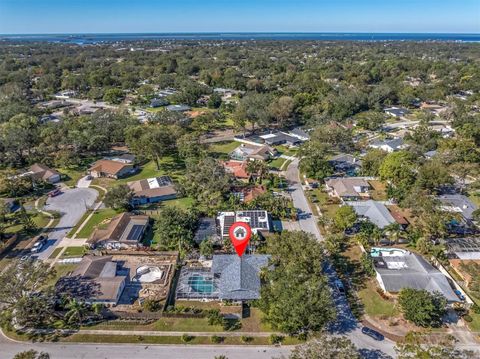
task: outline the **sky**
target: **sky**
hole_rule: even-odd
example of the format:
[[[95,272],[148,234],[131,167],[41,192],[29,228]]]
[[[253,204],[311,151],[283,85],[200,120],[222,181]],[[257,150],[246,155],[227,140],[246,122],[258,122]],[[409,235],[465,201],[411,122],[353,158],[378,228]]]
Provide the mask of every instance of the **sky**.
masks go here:
[[[439,33],[480,33],[480,0],[267,0],[0,0],[0,34],[74,33],[205,32],[406,32],[415,33],[424,32]]]

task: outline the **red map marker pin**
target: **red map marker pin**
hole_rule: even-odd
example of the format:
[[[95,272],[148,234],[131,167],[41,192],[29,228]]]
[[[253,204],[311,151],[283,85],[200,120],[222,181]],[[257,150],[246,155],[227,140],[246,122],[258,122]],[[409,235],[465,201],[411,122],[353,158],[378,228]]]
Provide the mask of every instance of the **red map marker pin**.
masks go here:
[[[236,222],[230,227],[229,234],[230,238],[233,245],[239,257],[243,255],[248,245],[252,232],[250,227],[248,223],[242,222]]]

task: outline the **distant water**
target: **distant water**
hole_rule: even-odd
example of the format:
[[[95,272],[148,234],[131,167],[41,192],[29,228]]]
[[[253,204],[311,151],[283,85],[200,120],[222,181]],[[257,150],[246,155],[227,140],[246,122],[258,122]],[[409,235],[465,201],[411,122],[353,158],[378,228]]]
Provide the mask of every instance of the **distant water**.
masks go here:
[[[46,34],[0,35],[0,41],[31,42],[48,42],[78,44],[93,44],[105,42],[135,41],[150,40],[233,40],[239,41],[258,40],[302,40],[353,41],[417,41],[480,42],[480,34],[458,34],[436,33],[127,33],[125,34]]]

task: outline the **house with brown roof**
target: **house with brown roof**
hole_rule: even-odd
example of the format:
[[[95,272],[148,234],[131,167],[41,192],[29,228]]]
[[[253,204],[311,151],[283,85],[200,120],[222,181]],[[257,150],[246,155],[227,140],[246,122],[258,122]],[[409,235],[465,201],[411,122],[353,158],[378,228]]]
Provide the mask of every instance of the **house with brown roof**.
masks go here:
[[[365,180],[360,178],[352,177],[347,177],[343,178],[333,178],[326,180],[326,185],[330,196],[337,197],[347,201],[350,200],[356,200],[369,198],[369,192],[370,187],[369,183]]]
[[[113,160],[107,159],[102,159],[95,162],[88,170],[88,174],[95,178],[104,177],[112,178],[116,179],[128,176],[133,174],[137,171],[137,167],[132,163],[127,163],[120,161]]]
[[[250,175],[247,171],[247,161],[237,161],[231,160],[229,161],[223,162],[223,165],[227,173],[231,173],[235,178],[242,180],[246,180],[250,179]]]
[[[69,275],[60,279],[56,285],[56,291],[60,294],[66,294],[80,301],[88,303],[98,303],[106,305],[115,305],[117,304],[128,281],[128,276],[120,272],[117,262],[113,261],[111,256],[95,256],[89,255],[84,257],[76,269]]]
[[[267,191],[266,187],[262,185],[258,185],[256,186],[252,186],[237,188],[232,189],[233,194],[239,198],[241,202],[248,203],[252,201],[258,197],[266,193]]]
[[[53,184],[58,182],[61,180],[61,176],[59,172],[42,164],[36,163],[30,167],[28,172],[25,173],[21,176],[28,176],[35,180],[44,181]]]
[[[87,243],[90,247],[95,248],[99,247],[104,248],[112,248],[116,249],[123,248],[141,247],[142,245],[141,241],[149,225],[149,217],[145,215],[136,215],[127,212],[115,216],[109,223],[105,229],[97,228],[92,234],[88,240]]]
[[[137,205],[150,203],[154,203],[166,200],[177,198],[177,191],[174,184],[169,176],[161,176],[130,182],[127,184],[134,194],[132,201],[132,205]]]

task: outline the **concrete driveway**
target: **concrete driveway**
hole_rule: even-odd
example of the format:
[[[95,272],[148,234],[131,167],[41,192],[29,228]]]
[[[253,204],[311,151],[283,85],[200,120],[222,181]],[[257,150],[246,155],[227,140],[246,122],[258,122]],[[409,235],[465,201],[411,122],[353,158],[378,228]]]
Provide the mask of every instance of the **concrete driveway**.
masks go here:
[[[61,212],[62,216],[58,224],[49,234],[49,238],[47,244],[37,256],[40,259],[44,260],[48,258],[60,242],[66,235],[77,223],[82,217],[88,208],[92,206],[98,196],[98,192],[96,190],[89,188],[76,188],[72,189],[62,189],[62,193],[56,197],[48,198],[47,202],[44,208],[45,210]]]

